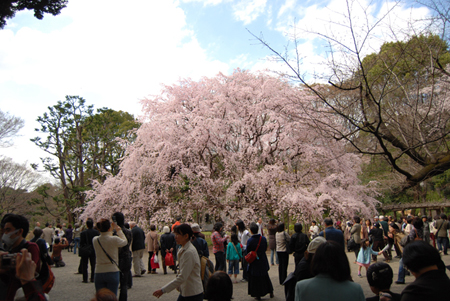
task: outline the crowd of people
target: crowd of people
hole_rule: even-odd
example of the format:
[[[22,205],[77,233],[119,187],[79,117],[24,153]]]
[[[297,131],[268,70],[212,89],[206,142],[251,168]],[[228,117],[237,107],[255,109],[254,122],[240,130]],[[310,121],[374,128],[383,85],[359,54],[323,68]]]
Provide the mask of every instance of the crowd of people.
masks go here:
[[[429,217],[406,216],[399,221],[390,216],[378,216],[371,219],[355,216],[347,223],[335,222],[329,216],[323,220],[323,230],[316,221],[312,222],[308,232],[303,234],[303,225],[299,222],[294,224],[292,237],[284,223],[272,219],[265,225],[261,219],[246,226],[243,220],[237,220],[226,232],[222,221],[214,224],[211,240],[215,262],[214,269],[205,277],[206,270],[211,264],[208,245],[198,223],[184,224],[178,216],[174,224],[164,226],[160,235],[156,225],[150,225],[147,233],[133,221],[126,223],[123,213],[117,212],[108,219],[101,219],[96,223],[91,219],[73,225],[57,224],[54,229],[48,222],[43,230],[37,222],[30,241],[25,240],[30,229],[26,217],[7,213],[1,220],[1,238],[2,259],[0,270],[0,300],[13,300],[21,293],[26,300],[45,300],[53,284],[51,267],[59,268],[65,266],[63,259],[64,249],[80,256],[77,274],[82,275],[82,283],[94,282],[96,294],[92,300],[127,300],[127,290],[133,286],[133,277],[142,277],[146,274],[157,274],[160,261],[164,275],[170,269],[178,276],[152,294],[157,298],[176,289],[180,292],[177,300],[231,300],[233,293],[233,282],[238,283],[238,276],[242,269],[242,282],[247,282],[249,295],[257,300],[267,295],[274,298],[274,288],[268,272],[271,266],[278,265],[278,283],[284,286],[286,300],[365,300],[364,294],[360,285],[352,281],[351,269],[346,251],[354,253],[359,277],[363,277],[362,270],[364,266],[370,288],[377,296],[366,300],[419,300],[424,297],[448,298],[447,288],[450,284],[441,256],[447,255],[450,224],[445,214],[441,214],[431,221]],[[405,276],[410,272],[416,279],[399,294],[390,291],[394,274],[389,264],[392,259],[392,247],[399,259],[399,269],[396,284],[405,284]],[[14,254],[14,265],[8,267],[2,257],[9,258],[7,254]],[[294,272],[288,275],[288,266],[292,253],[295,266]],[[148,265],[143,264],[143,254],[148,251]],[[384,262],[378,262],[378,255],[384,255]],[[270,249],[270,263],[266,253]]]

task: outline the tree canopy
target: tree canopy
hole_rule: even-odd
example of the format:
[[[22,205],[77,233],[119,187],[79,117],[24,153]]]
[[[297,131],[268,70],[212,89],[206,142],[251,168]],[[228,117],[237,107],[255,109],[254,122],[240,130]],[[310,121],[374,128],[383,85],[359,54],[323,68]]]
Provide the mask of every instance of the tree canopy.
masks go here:
[[[159,96],[142,100],[145,119],[136,134],[136,140],[128,147],[118,175],[108,177],[104,183],[94,182],[94,190],[87,192],[90,199],[82,216],[103,217],[115,211],[120,211],[145,223],[150,219],[169,222],[176,215],[182,214],[193,220],[204,212],[222,220],[240,218],[251,220],[257,213],[262,214],[269,212],[280,215],[286,213],[307,220],[319,217],[325,212],[335,217],[346,216],[361,212],[366,215],[374,212],[377,201],[373,198],[375,191],[369,186],[360,185],[358,177],[360,159],[356,155],[347,153],[342,142],[324,138],[317,127],[311,125],[315,97],[281,80],[262,73],[254,74],[247,71],[236,70],[231,76],[220,74],[212,78],[203,78],[198,81],[187,79],[174,86],[166,86]]]
[[[43,19],[45,13],[51,14],[55,16],[59,14],[63,8],[65,8],[69,0],[2,0],[0,3],[0,29],[4,28],[7,22],[6,20],[14,17],[16,12],[27,9],[34,11],[34,16],[39,20]]]

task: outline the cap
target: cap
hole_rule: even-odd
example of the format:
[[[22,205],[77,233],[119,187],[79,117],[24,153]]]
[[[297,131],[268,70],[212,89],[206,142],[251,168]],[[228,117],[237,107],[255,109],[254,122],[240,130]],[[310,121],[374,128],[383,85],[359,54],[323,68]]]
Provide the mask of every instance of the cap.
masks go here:
[[[324,238],[325,237],[319,236],[315,238],[309,243],[309,244],[307,248],[308,253],[315,253],[315,252],[320,245],[326,242],[326,239]]]
[[[192,230],[194,233],[198,233],[201,232],[200,229],[199,225],[197,223],[193,223],[191,226]]]

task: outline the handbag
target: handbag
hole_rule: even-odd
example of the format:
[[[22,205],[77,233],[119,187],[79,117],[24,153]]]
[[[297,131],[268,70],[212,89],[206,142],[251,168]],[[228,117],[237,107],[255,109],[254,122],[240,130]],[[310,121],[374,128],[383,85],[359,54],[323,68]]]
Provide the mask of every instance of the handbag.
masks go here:
[[[257,251],[260,245],[261,240],[262,236],[261,235],[257,246],[257,247],[255,251],[251,251],[245,256],[245,260],[249,263],[251,264],[254,260],[259,259],[257,255]]]
[[[349,239],[348,242],[348,248],[349,250],[353,250],[355,249],[357,245],[354,239],[353,238],[353,237]]]
[[[155,253],[151,258],[151,267],[152,269],[156,269],[160,267],[158,261],[158,257]]]
[[[173,266],[175,265],[172,253],[168,252],[167,252],[165,256],[165,262],[166,266]]]

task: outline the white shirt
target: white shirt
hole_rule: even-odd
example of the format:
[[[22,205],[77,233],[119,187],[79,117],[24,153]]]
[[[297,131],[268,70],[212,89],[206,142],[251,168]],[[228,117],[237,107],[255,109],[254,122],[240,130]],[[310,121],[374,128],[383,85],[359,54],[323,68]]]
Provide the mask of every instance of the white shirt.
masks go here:
[[[246,250],[247,242],[250,237],[249,231],[248,230],[244,230],[243,232],[238,231],[238,239],[239,239],[243,246],[243,250]]]

